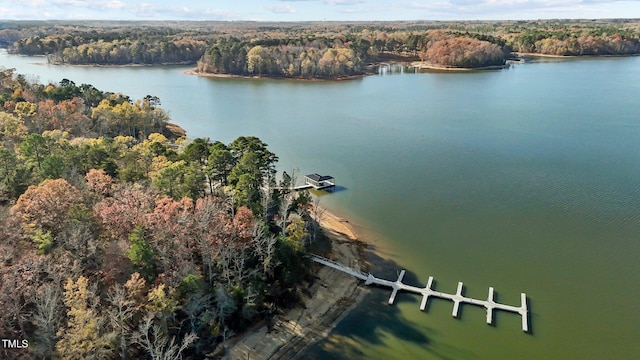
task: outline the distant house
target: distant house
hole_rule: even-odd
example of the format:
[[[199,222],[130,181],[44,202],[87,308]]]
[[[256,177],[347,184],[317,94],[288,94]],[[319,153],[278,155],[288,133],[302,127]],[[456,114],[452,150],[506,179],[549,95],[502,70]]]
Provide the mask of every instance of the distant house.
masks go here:
[[[305,175],[304,178],[305,184],[310,186],[317,190],[324,189],[332,187],[335,187],[335,180],[332,176],[328,175],[320,175],[315,173],[313,174]]]

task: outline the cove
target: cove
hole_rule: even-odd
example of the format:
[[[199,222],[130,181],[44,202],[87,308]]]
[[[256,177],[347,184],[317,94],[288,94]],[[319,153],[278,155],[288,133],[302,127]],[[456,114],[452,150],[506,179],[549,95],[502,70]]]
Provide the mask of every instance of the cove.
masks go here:
[[[137,99],[149,94],[158,96],[175,121],[191,135],[229,142],[240,135],[258,135],[280,158],[280,170],[299,169],[298,174],[317,173],[332,174],[342,189],[320,199],[321,205],[359,225],[360,233],[373,249],[371,273],[390,280],[406,268],[405,283],[424,288],[430,275],[437,280],[432,289],[453,294],[459,281],[465,283],[465,297],[486,298],[487,287],[494,287],[499,303],[518,305],[523,291],[530,299],[530,334],[523,334],[519,315],[497,312],[492,326],[485,325],[486,312],[480,307],[461,305],[459,319],[451,318],[451,302],[435,299],[422,312],[419,297],[399,292],[393,306],[387,305],[388,291],[372,289],[369,296],[324,339],[305,354],[305,358],[327,359],[524,359],[565,358],[572,359],[633,358],[640,350],[637,336],[640,266],[640,130],[637,101],[640,91],[640,57],[538,61],[498,71],[458,73],[410,73],[393,71],[352,81],[318,82],[242,79],[212,79],[183,75],[187,67],[103,68],[33,65],[39,58],[10,56],[0,52],[0,65],[38,76],[42,82],[70,79],[78,84],[90,83],[102,90],[124,92]]]

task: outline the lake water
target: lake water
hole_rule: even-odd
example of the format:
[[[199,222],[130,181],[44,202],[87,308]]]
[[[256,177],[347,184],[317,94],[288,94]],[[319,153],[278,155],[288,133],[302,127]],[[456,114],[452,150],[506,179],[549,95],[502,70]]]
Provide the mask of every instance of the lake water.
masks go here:
[[[527,293],[531,312],[531,334],[522,333],[519,314],[495,312],[495,326],[486,325],[484,309],[463,304],[459,320],[451,317],[452,303],[435,299],[424,313],[419,310],[420,296],[400,293],[394,306],[385,305],[390,291],[373,288],[364,303],[347,316],[326,340],[311,349],[310,358],[431,359],[631,359],[640,354],[640,288],[640,57],[542,61],[489,72],[407,74],[393,72],[352,81],[318,82],[202,78],[184,75],[185,67],[137,68],[100,68],[32,65],[41,59],[0,54],[0,66],[15,67],[21,73],[36,75],[43,82],[70,79],[79,84],[88,82],[105,91],[122,91],[137,99],[149,94],[158,96],[174,120],[194,136],[229,142],[241,135],[259,135],[280,158],[281,170],[299,169],[299,173],[317,172],[334,175],[342,190],[321,197],[321,204],[359,225],[359,230],[377,252],[370,272],[379,277],[394,278],[400,269],[407,269],[406,283],[424,286],[429,276],[435,276],[437,290],[454,293],[459,280],[465,283],[465,296],[486,299],[488,286],[495,287],[498,302],[519,306],[521,292]]]

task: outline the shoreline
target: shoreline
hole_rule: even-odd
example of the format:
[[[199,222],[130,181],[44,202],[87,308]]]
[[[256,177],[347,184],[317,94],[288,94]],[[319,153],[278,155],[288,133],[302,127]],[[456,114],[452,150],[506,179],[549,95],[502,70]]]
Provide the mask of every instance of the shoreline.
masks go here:
[[[148,67],[171,66],[187,66],[195,64],[191,62],[177,63],[169,63],[147,64],[134,63],[128,64],[82,64],[60,63],[52,63],[48,62],[36,63],[36,65],[51,66],[67,66],[84,68],[85,67],[89,68],[93,67],[100,68],[135,68]],[[20,56],[34,56],[46,58],[46,55],[17,55]]]
[[[498,70],[503,69],[508,67],[510,65],[504,64],[506,65],[496,65],[481,67],[472,68],[458,67],[453,67],[440,65],[424,62],[419,61],[415,61],[410,63],[411,66],[416,68],[419,70],[430,70],[453,71],[470,71],[493,70]]]
[[[270,333],[264,322],[233,339],[227,353],[230,359],[283,359],[300,358],[309,347],[328,336],[344,317],[362,301],[367,290],[362,287],[359,280],[336,270],[317,264],[316,279],[302,290],[303,305],[299,305],[276,316]],[[317,220],[324,234],[331,245],[331,250],[327,257],[361,271],[366,271],[368,267],[365,254],[368,245],[359,239],[354,227],[345,219],[339,217],[322,208]]]
[[[629,54],[607,55],[606,54],[600,55],[558,55],[552,54],[532,53],[519,52],[515,53],[517,56],[530,57],[534,58],[537,57],[542,58],[565,59],[589,58],[597,58],[618,57],[629,57],[640,56],[640,54]]]
[[[560,59],[564,59],[562,58],[568,59],[577,58],[586,56],[588,55],[581,55],[583,56],[575,55],[556,55],[552,54],[532,53],[523,53],[517,52],[519,53],[514,53],[518,56],[525,57],[523,58],[530,57],[551,58]]]
[[[343,81],[351,80],[355,80],[363,78],[370,74],[366,73],[335,78],[310,78],[288,77],[263,76],[255,75],[251,76],[247,75],[241,75],[217,73],[202,73],[196,70],[198,69],[196,68],[190,70],[184,71],[183,74],[195,76],[212,78],[247,79],[257,80],[262,79],[280,80],[289,81],[316,82]]]

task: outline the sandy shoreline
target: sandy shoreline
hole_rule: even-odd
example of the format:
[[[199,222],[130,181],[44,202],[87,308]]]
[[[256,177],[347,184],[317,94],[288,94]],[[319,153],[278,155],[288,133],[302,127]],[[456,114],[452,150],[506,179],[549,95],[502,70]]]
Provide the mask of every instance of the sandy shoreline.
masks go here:
[[[506,68],[509,65],[498,65],[482,67],[473,68],[453,67],[438,65],[426,62],[417,61],[410,64],[410,65],[418,69],[434,70],[451,71],[467,71],[490,70],[497,70]]]
[[[360,79],[368,75],[366,73],[358,75],[353,75],[327,79],[323,78],[308,78],[286,77],[262,76],[255,75],[251,76],[229,74],[217,73],[203,73],[196,70],[198,69],[192,69],[184,72],[184,74],[204,77],[217,78],[224,78],[247,79],[266,79],[283,80],[292,81],[315,82],[334,81],[338,81],[353,80]]]
[[[299,306],[277,316],[272,331],[268,333],[266,323],[233,339],[229,351],[229,358],[241,360],[248,359],[281,359],[302,358],[306,349],[318,341],[327,337],[330,332],[351,309],[361,302],[366,291],[355,278],[330,268],[318,265],[316,279],[306,290],[303,295],[304,307]],[[353,227],[344,219],[338,217],[323,209],[318,219],[324,233],[331,240],[331,251],[328,257],[350,267],[363,271],[367,270],[365,255],[366,245],[360,241]]]
[[[569,55],[556,55],[552,54],[532,53],[515,53],[519,56],[526,57],[532,57],[549,58],[553,58],[560,59],[564,58],[568,59],[580,57],[584,57],[585,56]]]

